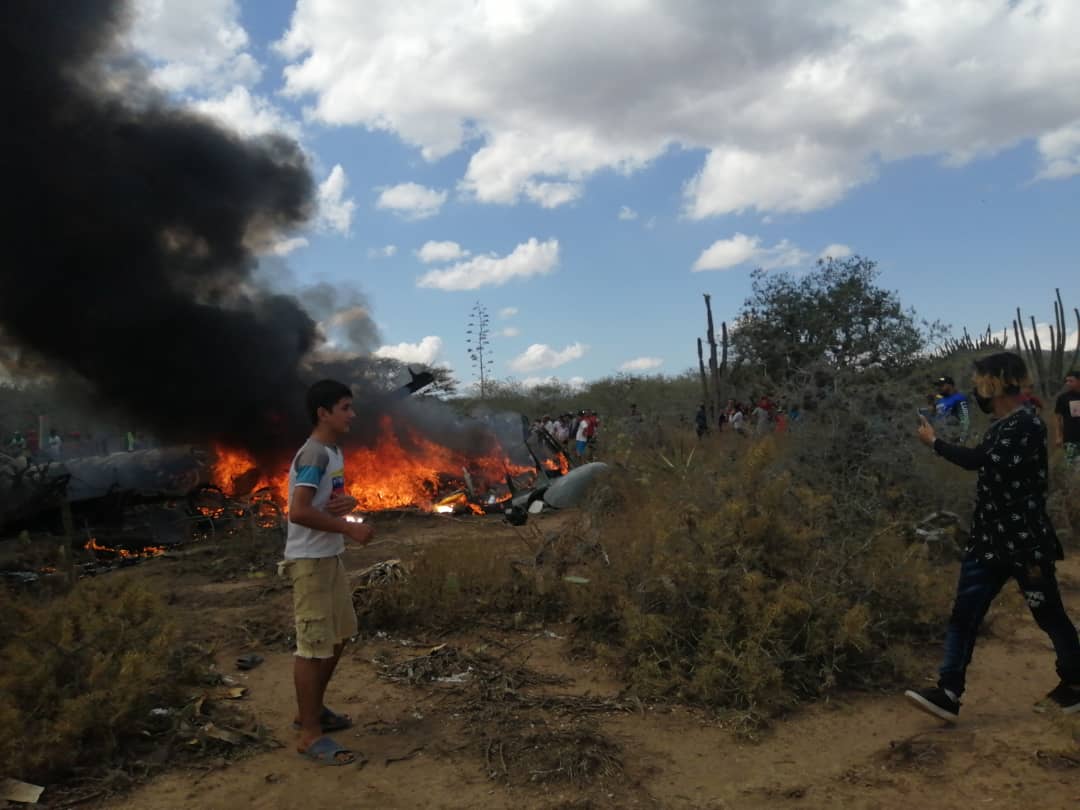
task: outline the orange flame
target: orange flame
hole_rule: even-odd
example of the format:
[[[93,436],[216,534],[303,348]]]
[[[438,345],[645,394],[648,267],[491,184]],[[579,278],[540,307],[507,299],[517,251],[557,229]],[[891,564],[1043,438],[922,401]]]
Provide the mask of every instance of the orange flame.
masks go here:
[[[90,537],[84,547],[84,549],[94,552],[103,552],[124,559],[130,559],[145,558],[157,556],[164,554],[166,548],[159,546],[147,546],[137,551],[132,551],[122,548],[115,548],[104,545],[98,542],[96,538]]]
[[[454,450],[427,439],[408,429],[396,429],[388,415],[380,421],[380,433],[373,446],[346,450],[346,489],[358,502],[358,510],[368,512],[411,507],[440,512],[454,511],[458,505],[480,514],[484,510],[470,501],[465,492],[467,470],[477,501],[486,502],[493,494],[496,504],[511,497],[504,489],[505,475],[517,476],[535,473],[532,467],[513,464],[496,444],[494,451],[475,456]],[[216,450],[217,461],[212,470],[212,483],[229,493],[265,488],[274,493],[281,504],[288,504],[288,472],[286,468],[271,476],[256,472],[254,457],[242,450],[218,446]]]
[[[569,471],[569,463],[566,454],[560,454],[559,457],[546,459],[542,462],[544,467],[549,471],[553,472],[557,472],[561,475],[566,475]]]

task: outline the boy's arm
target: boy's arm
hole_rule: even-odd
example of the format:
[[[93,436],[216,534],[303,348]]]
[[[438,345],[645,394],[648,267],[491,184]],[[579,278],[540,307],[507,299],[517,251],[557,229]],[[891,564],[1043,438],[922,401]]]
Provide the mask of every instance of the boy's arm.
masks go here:
[[[298,525],[315,530],[336,533],[347,533],[350,524],[342,518],[334,516],[312,505],[316,489],[310,486],[297,485],[294,490],[289,506],[289,521]]]
[[[299,485],[294,488],[289,511],[289,521],[298,525],[320,531],[339,533],[360,544],[367,544],[376,534],[370,523],[356,523],[347,521],[343,518],[334,516],[312,505],[316,489],[308,485]]]

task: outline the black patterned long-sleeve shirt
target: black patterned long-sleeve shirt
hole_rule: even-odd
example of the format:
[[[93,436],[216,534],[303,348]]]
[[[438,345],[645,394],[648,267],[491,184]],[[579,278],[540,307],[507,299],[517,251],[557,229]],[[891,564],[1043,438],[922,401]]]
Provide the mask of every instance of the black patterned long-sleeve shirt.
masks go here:
[[[978,471],[977,494],[966,557],[1021,567],[1064,558],[1062,548],[1046,510],[1048,486],[1048,460],[1045,423],[1028,410],[1021,408],[992,424],[978,445],[972,448],[953,445],[939,439],[934,442],[934,450],[944,458],[966,469]]]

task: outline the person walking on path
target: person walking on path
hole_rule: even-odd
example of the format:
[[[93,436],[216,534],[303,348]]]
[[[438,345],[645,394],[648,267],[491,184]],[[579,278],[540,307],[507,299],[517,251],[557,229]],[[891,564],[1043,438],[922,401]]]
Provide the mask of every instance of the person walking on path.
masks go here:
[[[1057,425],[1056,444],[1064,449],[1066,464],[1074,470],[1080,470],[1080,370],[1075,369],[1068,372],[1065,378],[1066,389],[1056,399],[1054,412]]]
[[[289,506],[287,536],[282,570],[292,581],[297,646],[294,661],[294,682],[298,707],[294,728],[298,731],[297,751],[307,758],[324,765],[346,765],[356,761],[356,754],[325,734],[350,728],[352,719],[327,708],[323,698],[347,640],[357,634],[357,620],[342,558],[345,537],[364,545],[375,535],[369,523],[346,521],[346,517],[356,506],[356,500],[346,493],[344,463],[340,445],[354,418],[351,390],[342,383],[326,380],[314,384],[307,393],[306,405],[314,430],[295,456],[289,470]]]
[[[1039,627],[1049,636],[1057,656],[1056,669],[1061,682],[1046,697],[1045,702],[1069,713],[1080,712],[1080,639],[1064,608],[1054,567],[1064,554],[1046,510],[1048,483],[1048,459],[1045,424],[1020,403],[1022,388],[1030,380],[1023,359],[1014,353],[1000,352],[976,361],[974,378],[976,397],[980,409],[996,418],[976,448],[969,448],[945,442],[936,436],[933,426],[922,416],[917,437],[943,458],[967,470],[977,471],[976,500],[969,541],[963,560],[954,605],[946,630],[943,656],[937,687],[906,691],[904,696],[918,708],[952,724],[957,721],[978,629],[991,603],[1008,580],[1015,578]]]

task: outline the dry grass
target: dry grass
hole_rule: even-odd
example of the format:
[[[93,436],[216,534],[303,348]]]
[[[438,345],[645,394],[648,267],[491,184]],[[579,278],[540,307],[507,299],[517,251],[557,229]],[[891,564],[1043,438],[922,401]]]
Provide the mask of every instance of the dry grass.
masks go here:
[[[596,781],[621,775],[623,770],[621,749],[618,745],[600,733],[595,727],[585,723],[576,723],[564,728],[555,728],[542,724],[523,732],[511,732],[486,739],[483,744],[488,773],[491,778],[516,784],[531,783],[571,783],[577,785],[587,785]]]
[[[560,616],[565,608],[558,592],[547,592],[532,571],[522,571],[504,552],[500,554],[485,536],[476,535],[428,548],[410,566],[407,576],[395,575],[362,582],[353,594],[361,629],[368,632],[423,627],[439,630],[451,630],[477,624],[496,624],[509,627]]]
[[[174,654],[176,635],[159,598],[121,578],[82,582],[67,595],[49,602],[36,602],[23,595],[17,599],[0,592],[0,609],[5,617],[0,634],[0,659],[5,663],[0,677],[0,727],[9,731],[0,737],[0,757],[9,773],[20,778],[46,779],[85,761],[107,762],[126,738],[143,730],[152,708],[174,702],[173,678],[184,665]]]
[[[6,620],[0,625],[0,726],[9,732],[0,737],[0,761],[5,775],[51,785],[54,794],[76,803],[121,791],[169,764],[192,763],[207,755],[235,757],[274,743],[263,728],[259,728],[213,669],[212,652],[187,640],[174,624],[164,600],[131,577],[117,574],[78,582],[68,593],[49,598],[0,590],[0,608]]]
[[[798,459],[799,444],[766,438],[752,443],[733,437],[704,448],[673,448],[658,461],[638,463],[616,486],[614,506],[603,515],[601,536],[612,562],[606,571],[593,564],[586,574],[595,585],[578,593],[572,606],[582,627],[598,631],[619,651],[629,687],[643,697],[673,699],[738,710],[757,721],[835,688],[884,684],[909,674],[906,642],[937,633],[949,594],[943,569],[911,535],[911,514],[878,506],[876,522],[854,522],[845,501],[859,493],[836,491],[825,471],[807,476]]]

